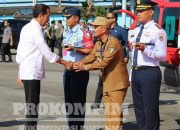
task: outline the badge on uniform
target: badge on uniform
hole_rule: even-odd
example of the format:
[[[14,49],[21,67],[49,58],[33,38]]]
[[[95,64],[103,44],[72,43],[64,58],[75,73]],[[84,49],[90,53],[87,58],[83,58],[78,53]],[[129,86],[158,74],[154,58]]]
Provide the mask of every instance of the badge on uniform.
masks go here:
[[[96,52],[100,52],[100,49],[96,49]]]
[[[109,48],[110,52],[110,55],[113,51],[114,53],[114,48]]]
[[[86,38],[90,38],[90,34],[88,33],[86,33]]]
[[[135,36],[133,35],[130,36],[131,38]]]
[[[159,40],[162,41],[163,41],[164,37],[163,39],[163,34],[161,33],[159,33]]]
[[[144,36],[147,37],[151,36],[150,35],[150,32],[145,32]]]

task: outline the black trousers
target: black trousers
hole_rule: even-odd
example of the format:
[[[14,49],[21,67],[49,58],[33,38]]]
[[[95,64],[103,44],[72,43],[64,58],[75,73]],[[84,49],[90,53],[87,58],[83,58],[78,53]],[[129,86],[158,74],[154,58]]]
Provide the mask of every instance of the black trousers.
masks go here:
[[[7,54],[9,58],[9,60],[12,60],[11,56],[10,45],[9,43],[2,43],[1,48],[1,52],[2,60],[5,61],[6,61],[5,56],[5,54]]]
[[[52,52],[54,52],[54,50],[56,39],[55,38],[51,38],[50,41],[49,46]]]
[[[100,104],[103,96],[103,80],[101,76],[99,74],[98,88],[97,86],[96,92],[95,99],[94,103],[96,104]]]
[[[161,77],[161,72],[159,68],[147,68],[149,69],[135,70],[133,68],[132,73],[132,93],[134,106],[136,119],[137,121],[137,125],[139,129],[140,130],[159,130],[160,121],[159,110],[159,97],[160,93]]]
[[[72,71],[68,71],[70,70],[65,69],[63,78],[64,86],[64,91],[66,107],[66,114],[68,122],[69,129],[77,130],[81,130],[83,129],[85,114],[86,93],[86,92],[89,79],[89,72],[85,71],[78,72]]]
[[[38,117],[38,106],[40,99],[40,80],[23,80],[24,87],[25,93],[26,105],[27,109],[26,118],[25,126],[25,130],[36,130],[37,123]]]
[[[58,50],[58,54],[61,58],[62,56],[62,38],[60,37],[61,38],[56,38],[56,42]]]

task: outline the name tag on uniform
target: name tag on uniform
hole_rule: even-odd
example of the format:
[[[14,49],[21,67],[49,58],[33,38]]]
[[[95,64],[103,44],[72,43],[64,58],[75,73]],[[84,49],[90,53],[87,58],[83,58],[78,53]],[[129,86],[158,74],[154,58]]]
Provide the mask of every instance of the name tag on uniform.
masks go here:
[[[144,35],[145,37],[149,37],[150,36],[150,32],[145,32]]]
[[[100,52],[100,49],[96,49],[96,52]]]

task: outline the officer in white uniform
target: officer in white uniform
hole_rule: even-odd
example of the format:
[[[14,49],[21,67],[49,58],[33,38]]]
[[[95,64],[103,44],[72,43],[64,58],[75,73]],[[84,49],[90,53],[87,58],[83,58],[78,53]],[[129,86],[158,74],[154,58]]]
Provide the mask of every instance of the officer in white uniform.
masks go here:
[[[137,0],[137,6],[136,10],[138,19],[141,25],[134,30],[130,35],[129,41],[133,44],[133,54],[132,71],[132,75],[131,79],[132,83],[132,93],[136,119],[139,130],[159,130],[160,119],[159,112],[159,98],[161,82],[161,72],[159,66],[159,61],[165,61],[166,57],[167,37],[165,31],[158,25],[153,21],[154,9],[155,4],[149,0],[143,0],[141,1]]]

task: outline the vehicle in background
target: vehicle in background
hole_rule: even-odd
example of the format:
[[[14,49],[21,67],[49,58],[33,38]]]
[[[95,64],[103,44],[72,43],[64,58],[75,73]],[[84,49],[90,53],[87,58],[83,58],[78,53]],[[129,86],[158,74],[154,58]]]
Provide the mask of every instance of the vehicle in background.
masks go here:
[[[180,1],[178,0],[151,0],[158,4],[157,8],[155,10],[155,21],[166,31],[167,35],[167,49],[166,62],[161,62],[160,65],[161,65],[163,69],[161,69],[164,82],[168,85],[174,87],[179,87],[180,89],[180,72],[179,68],[180,64],[180,58],[178,52],[179,54],[180,48]],[[133,22],[130,28],[129,35],[130,37],[130,33],[134,30],[136,26],[135,26],[138,22],[138,20],[136,16],[130,12],[126,10],[119,10],[118,13],[122,13],[123,12],[129,15],[133,20]],[[129,47],[131,48],[131,43],[129,43]]]
[[[11,48],[16,49],[17,49],[17,48],[19,41],[20,34],[22,27],[28,23],[29,22],[31,22],[29,20],[19,19],[8,19],[8,20],[10,24],[11,29],[12,27],[13,41],[13,47]],[[3,20],[0,20],[0,35],[4,34],[3,33],[4,25]],[[2,38],[1,36],[0,39],[0,43],[1,45]]]
[[[179,70],[180,60],[178,53],[180,50],[180,1],[178,0],[151,0],[158,4],[158,7],[155,12],[156,12],[155,19],[157,19],[158,24],[164,28],[167,34],[167,41],[168,39],[167,46],[167,57],[166,55],[167,62],[163,62],[160,64],[164,67],[165,67],[163,75],[164,80],[166,84],[172,86],[176,87],[180,87],[180,74]]]

